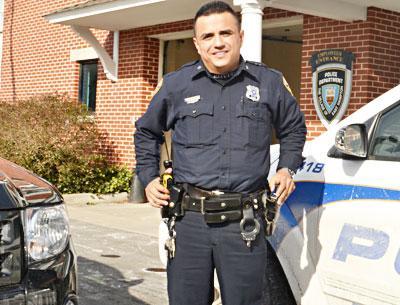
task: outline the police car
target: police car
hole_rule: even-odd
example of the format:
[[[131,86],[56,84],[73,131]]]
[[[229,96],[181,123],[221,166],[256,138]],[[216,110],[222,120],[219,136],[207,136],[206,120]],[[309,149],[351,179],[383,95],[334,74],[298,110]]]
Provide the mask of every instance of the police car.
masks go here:
[[[268,240],[270,249],[268,256],[266,299],[265,304],[340,305],[349,305],[400,304],[400,85],[394,88],[369,103],[314,140],[306,143],[304,154],[305,159],[295,176],[296,190],[282,207],[276,230]],[[279,146],[273,146],[271,153],[273,167],[271,173],[275,172],[279,155]]]

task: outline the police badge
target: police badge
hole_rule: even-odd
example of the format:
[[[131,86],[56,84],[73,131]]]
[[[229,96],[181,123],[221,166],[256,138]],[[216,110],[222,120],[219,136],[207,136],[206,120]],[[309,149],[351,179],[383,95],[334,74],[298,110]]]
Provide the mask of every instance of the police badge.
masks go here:
[[[246,88],[247,89],[246,93],[246,97],[251,100],[255,102],[257,102],[261,99],[260,98],[259,88],[251,85],[247,85]]]
[[[345,113],[349,102],[352,82],[352,63],[354,59],[354,54],[347,51],[335,49],[325,50],[313,54],[310,61],[312,68],[313,101],[319,118],[326,128],[339,122]]]

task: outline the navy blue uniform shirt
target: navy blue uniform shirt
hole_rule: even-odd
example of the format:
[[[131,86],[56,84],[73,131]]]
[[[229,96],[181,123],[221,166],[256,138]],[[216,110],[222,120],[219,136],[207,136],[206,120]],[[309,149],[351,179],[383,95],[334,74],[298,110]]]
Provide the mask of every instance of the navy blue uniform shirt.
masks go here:
[[[280,142],[280,156],[278,168],[286,167],[296,171],[302,161],[302,150],[305,142],[306,128],[304,118],[295,99],[284,85],[282,73],[268,68],[262,64],[242,60],[239,67],[230,81],[221,86],[207,71],[200,60],[185,65],[178,70],[165,76],[161,87],[152,100],[146,112],[136,123],[135,143],[136,157],[136,172],[144,187],[159,175],[159,162],[160,144],[164,142],[163,131],[172,130],[173,168],[175,182],[186,182],[205,189],[231,191],[249,193],[266,187],[270,163],[270,147],[273,127]]]

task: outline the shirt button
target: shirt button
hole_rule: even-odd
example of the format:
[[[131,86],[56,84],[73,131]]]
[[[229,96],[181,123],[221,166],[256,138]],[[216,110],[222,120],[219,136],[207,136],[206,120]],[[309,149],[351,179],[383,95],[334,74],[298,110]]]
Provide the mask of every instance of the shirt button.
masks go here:
[[[225,106],[224,105],[221,107],[223,111],[224,109],[225,111]]]
[[[198,111],[195,110],[193,110],[192,113],[194,114]]]

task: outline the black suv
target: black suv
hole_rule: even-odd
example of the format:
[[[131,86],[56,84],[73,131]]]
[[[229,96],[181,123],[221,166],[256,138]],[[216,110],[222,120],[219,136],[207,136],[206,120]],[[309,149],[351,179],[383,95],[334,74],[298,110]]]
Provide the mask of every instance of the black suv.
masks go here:
[[[56,188],[43,179],[21,167],[4,159],[0,158],[0,305],[77,305],[77,284],[76,255],[74,251],[70,234],[69,222],[63,198]]]

